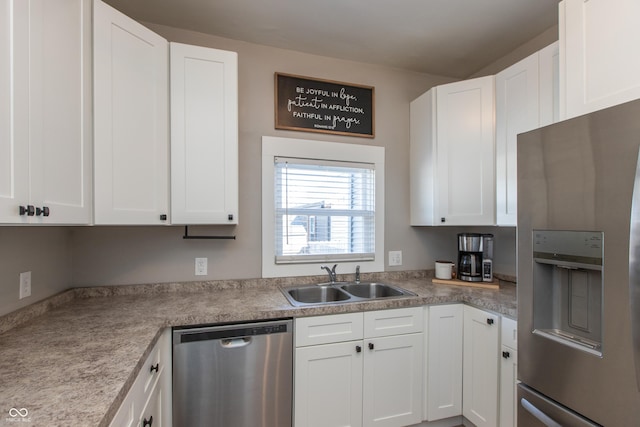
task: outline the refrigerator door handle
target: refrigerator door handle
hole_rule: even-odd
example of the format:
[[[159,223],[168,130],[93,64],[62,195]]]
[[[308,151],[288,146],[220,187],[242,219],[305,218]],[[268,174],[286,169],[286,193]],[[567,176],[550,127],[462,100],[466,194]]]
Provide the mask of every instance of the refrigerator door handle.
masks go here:
[[[531,403],[525,398],[521,398],[521,406],[528,412],[546,426],[549,427],[562,427],[562,425],[558,423]]]
[[[631,321],[631,335],[636,377],[636,384],[640,392],[640,153],[639,153],[634,184],[631,208],[629,243],[629,305]]]

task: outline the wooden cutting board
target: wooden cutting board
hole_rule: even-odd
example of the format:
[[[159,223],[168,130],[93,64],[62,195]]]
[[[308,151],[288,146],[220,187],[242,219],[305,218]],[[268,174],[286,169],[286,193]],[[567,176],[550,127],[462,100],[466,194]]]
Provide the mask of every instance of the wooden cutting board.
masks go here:
[[[489,289],[495,289],[495,290],[499,289],[499,282],[495,281],[491,282],[473,282],[463,281],[456,279],[441,279],[433,278],[432,282],[436,284],[457,285],[462,286],[482,288]]]

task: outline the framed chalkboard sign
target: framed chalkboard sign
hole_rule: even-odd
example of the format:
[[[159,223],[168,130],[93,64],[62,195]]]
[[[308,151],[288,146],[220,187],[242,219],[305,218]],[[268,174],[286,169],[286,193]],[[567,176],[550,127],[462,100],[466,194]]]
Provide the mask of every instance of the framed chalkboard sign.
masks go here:
[[[275,73],[275,129],[282,129],[336,134],[371,138],[375,137],[374,106],[374,87],[350,84],[334,81],[317,79],[280,73]]]

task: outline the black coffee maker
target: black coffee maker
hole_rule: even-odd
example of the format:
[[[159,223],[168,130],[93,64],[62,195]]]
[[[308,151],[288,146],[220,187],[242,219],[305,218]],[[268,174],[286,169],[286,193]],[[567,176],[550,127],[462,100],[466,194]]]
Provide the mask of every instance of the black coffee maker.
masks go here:
[[[458,236],[458,279],[471,282],[478,282],[483,281],[483,235],[475,233],[460,233]]]

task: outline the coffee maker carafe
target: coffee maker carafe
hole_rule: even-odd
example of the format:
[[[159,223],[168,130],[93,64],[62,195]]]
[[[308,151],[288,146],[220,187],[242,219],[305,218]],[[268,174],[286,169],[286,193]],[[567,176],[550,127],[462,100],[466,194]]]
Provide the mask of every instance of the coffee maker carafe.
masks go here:
[[[478,282],[483,280],[483,235],[475,233],[460,233],[458,236],[458,247],[459,251],[458,258],[458,278],[463,281]]]

